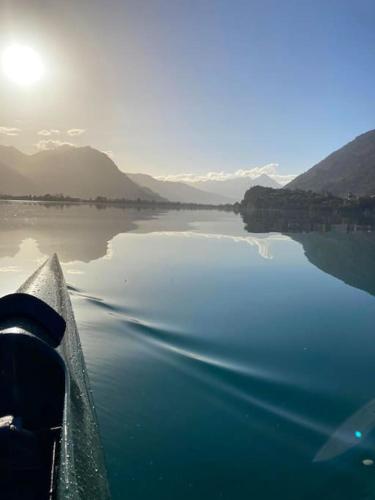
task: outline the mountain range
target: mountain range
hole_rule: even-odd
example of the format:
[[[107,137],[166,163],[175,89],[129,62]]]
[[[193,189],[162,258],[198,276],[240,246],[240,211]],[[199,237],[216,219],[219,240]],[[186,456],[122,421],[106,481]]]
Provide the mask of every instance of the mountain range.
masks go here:
[[[188,184],[196,188],[213,193],[217,195],[227,197],[232,203],[242,199],[246,191],[250,188],[257,185],[264,187],[281,188],[280,184],[266,174],[262,174],[259,176],[254,178],[245,176],[225,179],[212,179],[190,182]]]
[[[349,192],[355,195],[375,195],[375,130],[371,130],[359,136],[338,150],[334,152],[306,172],[297,177],[285,187],[288,189],[294,189],[309,190],[317,192],[329,192],[338,196],[345,197]]]
[[[158,179],[146,174],[126,174],[104,153],[90,147],[74,147],[66,145],[50,150],[28,155],[11,146],[0,146],[0,194],[14,196],[56,194],[87,199],[99,196],[110,198],[122,198],[131,200],[160,201],[207,204],[221,204],[232,203],[242,199],[248,189],[255,186],[278,188],[282,187],[274,179],[265,174],[254,178],[245,176],[180,182]],[[329,192],[338,196],[344,197],[350,192],[356,195],[375,195],[375,129],[359,136],[286,185],[285,188],[293,190],[297,189],[318,192]]]
[[[125,198],[131,200],[140,199],[150,201],[159,201],[163,198],[146,188],[141,187],[131,180],[125,173],[121,172],[112,160],[105,154],[90,147],[77,148],[68,146],[63,146],[53,150],[39,152],[32,155],[27,155],[12,147],[0,146],[0,194],[13,195],[26,195],[63,194],[68,196],[88,199],[103,196],[110,198]]]
[[[214,204],[225,204],[234,202],[231,198],[224,195],[217,194],[200,189],[182,182],[177,182],[157,179],[149,175],[140,173],[134,174],[129,173],[128,176],[140,186],[148,188],[157,193],[164,198],[172,202]]]
[[[265,186],[281,187],[266,174],[255,178],[244,177],[231,179],[202,181],[194,183],[164,181],[145,174],[127,174],[121,171],[113,161],[104,153],[90,147],[74,147],[66,145],[52,150],[44,151],[29,155],[25,154],[13,147],[0,146],[0,194],[14,196],[56,194],[86,199],[99,197],[122,198],[130,200],[161,201],[206,204],[225,204],[237,201],[249,187],[258,184]]]

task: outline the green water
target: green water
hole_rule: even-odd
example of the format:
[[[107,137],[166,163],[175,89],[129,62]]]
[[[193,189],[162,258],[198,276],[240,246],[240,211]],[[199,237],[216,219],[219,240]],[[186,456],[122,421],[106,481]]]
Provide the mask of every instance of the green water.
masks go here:
[[[12,292],[50,253],[58,252],[71,293],[98,413],[114,499],[208,499],[300,500],[305,499],[366,499],[375,498],[375,465],[363,465],[362,460],[375,460],[375,381],[373,371],[375,357],[374,326],[375,304],[375,233],[339,224],[325,232],[264,233],[258,223],[256,234],[247,231],[252,225],[236,214],[212,211],[142,211],[92,207],[3,203],[0,207],[0,293]]]

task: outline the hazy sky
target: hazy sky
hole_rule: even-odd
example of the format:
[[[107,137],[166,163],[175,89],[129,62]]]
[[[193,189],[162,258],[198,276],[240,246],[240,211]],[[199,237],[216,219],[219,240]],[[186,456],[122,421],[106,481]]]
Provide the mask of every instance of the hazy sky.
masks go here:
[[[142,171],[157,175],[217,171],[229,172],[278,162],[280,173],[296,173],[306,169],[355,136],[375,127],[375,2],[370,0],[28,0],[0,0],[0,51],[15,42],[33,47],[41,56],[47,72],[39,82],[29,87],[18,87],[0,74],[0,143],[14,145],[29,152],[48,146],[47,140],[91,145],[105,151],[111,151],[116,162],[125,171]],[[17,129],[10,136],[8,127]]]

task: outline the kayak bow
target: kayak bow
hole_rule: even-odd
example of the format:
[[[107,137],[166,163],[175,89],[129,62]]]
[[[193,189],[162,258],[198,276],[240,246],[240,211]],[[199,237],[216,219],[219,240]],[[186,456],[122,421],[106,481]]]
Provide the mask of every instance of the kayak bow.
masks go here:
[[[2,499],[43,500],[105,500],[110,498],[106,471],[97,421],[78,332],[67,288],[58,258],[55,254],[29,278],[17,293],[0,299],[0,490]]]

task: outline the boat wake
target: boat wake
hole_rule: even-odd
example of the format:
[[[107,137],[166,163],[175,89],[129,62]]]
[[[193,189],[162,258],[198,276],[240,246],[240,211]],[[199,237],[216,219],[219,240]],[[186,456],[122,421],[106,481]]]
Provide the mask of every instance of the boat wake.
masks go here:
[[[168,365],[186,375],[204,391],[210,400],[223,406],[238,418],[248,417],[250,426],[258,425],[260,432],[270,432],[267,428],[267,420],[272,421],[275,429],[285,426],[293,426],[296,433],[299,427],[310,434],[315,447],[308,451],[312,461],[317,462],[328,461],[336,458],[355,446],[365,448],[365,443],[356,437],[362,434],[361,427],[367,427],[362,432],[367,435],[375,425],[375,411],[369,419],[367,408],[363,419],[360,409],[356,414],[345,426],[345,434],[336,430],[340,423],[335,427],[331,422],[325,422],[316,411],[302,413],[299,408],[307,406],[301,403],[307,399],[313,403],[312,407],[323,407],[330,402],[330,394],[324,392],[321,387],[314,388],[311,380],[295,379],[288,374],[271,367],[257,364],[253,361],[245,362],[233,359],[225,352],[221,352],[209,337],[198,337],[188,332],[160,322],[156,323],[139,317],[139,310],[135,311],[88,294],[83,290],[70,286],[70,293],[95,309],[101,318],[103,312],[111,317],[110,321],[116,323],[110,327],[124,338],[130,339],[143,347],[150,357]],[[273,439],[278,440],[286,439],[287,433],[275,432]],[[294,442],[293,446],[305,448],[304,444]]]
[[[135,317],[130,309],[103,300],[74,287],[70,287],[71,293],[94,307],[105,311],[116,324],[116,330],[144,347],[152,357],[170,365],[199,383],[201,387],[205,387],[208,397],[224,404],[240,418],[244,415],[248,415],[255,410],[261,419],[268,416],[278,420],[280,426],[285,423],[301,428],[315,435],[317,442],[323,445],[334,432],[333,426],[323,422],[314,415],[303,414],[297,410],[295,402],[306,398],[307,390],[312,400],[319,400],[319,405],[324,405],[328,396],[318,391],[314,392],[309,381],[291,379],[287,374],[268,367],[258,366],[254,362],[244,363],[231,359],[224,353],[218,353],[216,348],[209,339],[195,336],[162,323],[157,324]],[[318,448],[312,451],[311,459],[319,455]],[[325,456],[332,458],[329,453]]]

